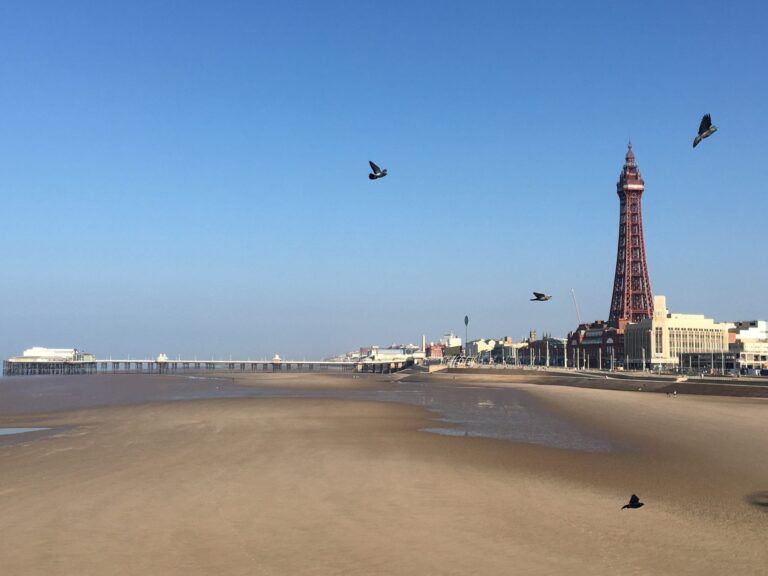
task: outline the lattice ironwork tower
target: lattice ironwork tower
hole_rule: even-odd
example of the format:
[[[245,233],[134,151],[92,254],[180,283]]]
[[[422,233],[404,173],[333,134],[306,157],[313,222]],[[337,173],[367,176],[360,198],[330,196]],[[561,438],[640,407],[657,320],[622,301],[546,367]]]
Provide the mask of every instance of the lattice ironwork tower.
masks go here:
[[[629,143],[624,165],[617,186],[617,191],[620,201],[620,216],[617,257],[612,299],[608,323],[622,330],[627,323],[634,323],[653,315],[653,300],[647,267],[643,231],[641,199],[644,189],[644,182],[637,167],[631,143]]]

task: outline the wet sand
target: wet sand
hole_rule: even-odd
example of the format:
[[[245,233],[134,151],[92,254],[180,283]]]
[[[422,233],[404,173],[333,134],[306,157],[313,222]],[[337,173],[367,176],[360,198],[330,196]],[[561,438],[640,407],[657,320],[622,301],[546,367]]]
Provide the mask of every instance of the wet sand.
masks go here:
[[[768,563],[768,506],[760,505],[768,488],[768,404],[760,399],[694,397],[494,382],[492,387],[521,390],[557,416],[615,440],[623,449],[609,452],[587,452],[475,437],[452,437],[418,432],[435,424],[434,415],[421,406],[328,398],[217,398],[176,402],[153,402],[79,408],[60,405],[50,412],[24,413],[0,396],[0,427],[51,426],[55,433],[0,447],[0,564],[8,575],[73,574],[763,574]],[[390,379],[302,375],[246,376],[236,382],[254,387],[308,387],[350,390],[379,388]],[[639,510],[619,510],[633,491],[647,504]],[[486,386],[475,378],[456,385]],[[158,379],[157,386],[176,386],[178,382]]]

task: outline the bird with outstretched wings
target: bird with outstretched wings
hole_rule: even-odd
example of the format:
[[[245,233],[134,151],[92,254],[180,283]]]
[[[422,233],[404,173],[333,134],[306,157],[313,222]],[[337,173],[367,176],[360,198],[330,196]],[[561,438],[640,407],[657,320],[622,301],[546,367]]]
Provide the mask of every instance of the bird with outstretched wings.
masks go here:
[[[374,180],[383,177],[387,175],[387,169],[382,169],[372,161],[369,161],[372,173],[368,175],[370,180]]]
[[[693,142],[694,149],[703,139],[708,137],[714,133],[718,128],[714,125],[712,123],[710,114],[705,114],[702,118],[698,132],[698,133]]]
[[[644,505],[636,494],[632,494],[630,498],[629,503],[623,506],[622,509],[628,508],[631,509],[635,509],[643,506]]]
[[[551,295],[547,295],[543,293],[535,292],[533,292],[534,298],[530,299],[532,301],[546,301],[551,299],[552,297]]]

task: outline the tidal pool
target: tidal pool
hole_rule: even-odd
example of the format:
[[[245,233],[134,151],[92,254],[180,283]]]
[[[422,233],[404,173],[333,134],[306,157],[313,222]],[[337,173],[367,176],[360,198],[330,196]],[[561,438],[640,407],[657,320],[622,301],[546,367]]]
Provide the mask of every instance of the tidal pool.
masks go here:
[[[37,428],[34,427],[30,428],[0,428],[0,436],[20,434],[32,432],[36,432],[40,431],[49,430],[49,428]]]

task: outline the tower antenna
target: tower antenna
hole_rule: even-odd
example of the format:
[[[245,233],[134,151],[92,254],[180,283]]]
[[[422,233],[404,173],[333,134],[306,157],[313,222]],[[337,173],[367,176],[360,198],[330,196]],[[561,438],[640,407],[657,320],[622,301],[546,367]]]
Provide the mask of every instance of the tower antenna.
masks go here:
[[[581,318],[579,309],[575,294],[575,290],[573,288],[571,289],[572,297],[577,316],[579,324],[582,324],[582,320]]]

